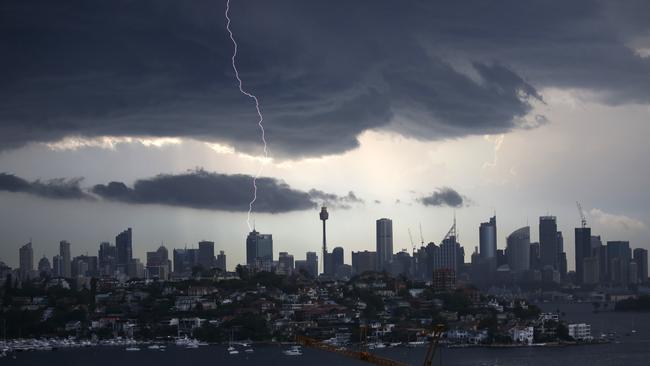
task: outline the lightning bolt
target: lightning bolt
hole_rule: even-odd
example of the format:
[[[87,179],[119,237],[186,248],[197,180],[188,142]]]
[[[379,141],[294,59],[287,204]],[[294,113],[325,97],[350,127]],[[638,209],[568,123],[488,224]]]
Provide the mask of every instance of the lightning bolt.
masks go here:
[[[233,53],[231,59],[232,68],[233,68],[240,92],[241,93],[254,101],[257,114],[259,118],[258,125],[261,131],[261,138],[263,145],[264,159],[268,158],[268,154],[267,143],[265,135],[265,130],[263,124],[264,119],[262,115],[258,98],[253,94],[245,90],[236,65],[236,61],[238,46],[230,27],[231,23],[231,18],[229,17],[230,5],[230,0],[226,0],[225,16],[226,20],[226,28],[233,46]],[[249,207],[247,215],[247,224],[250,232],[252,230],[251,223],[251,217],[253,209],[253,206],[257,199],[257,181],[262,171],[264,160],[260,165],[253,179],[253,198],[249,203]]]

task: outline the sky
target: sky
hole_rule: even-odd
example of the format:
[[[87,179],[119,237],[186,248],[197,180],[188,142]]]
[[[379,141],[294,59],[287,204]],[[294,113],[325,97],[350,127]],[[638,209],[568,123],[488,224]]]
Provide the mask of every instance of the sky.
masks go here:
[[[141,257],[163,244],[169,248],[193,247],[201,240],[213,240],[227,254],[229,269],[244,261],[248,206],[253,194],[252,177],[261,169],[252,218],[258,231],[274,234],[274,252],[287,251],[302,259],[306,251],[319,251],[321,236],[318,213],[322,204],[329,206],[328,245],[344,247],[348,264],[351,251],[375,249],[374,220],[385,216],[394,220],[394,250],[411,249],[409,230],[417,247],[421,241],[440,243],[456,215],[459,237],[467,259],[478,243],[478,225],[497,212],[499,249],[504,247],[507,234],[529,224],[535,241],[539,216],[554,214],[564,235],[569,267],[573,269],[573,229],[581,223],[576,201],[581,203],[592,232],[606,240],[629,240],[632,247],[650,248],[650,171],[648,167],[650,124],[650,4],[644,1],[459,1],[453,2],[343,1],[230,1],[231,28],[238,45],[236,62],[244,88],[259,98],[270,156],[265,159],[254,103],[239,91],[231,63],[234,48],[226,30],[225,1],[116,1],[106,2],[25,0],[0,3],[0,175],[0,260],[16,267],[19,247],[31,239],[36,258],[57,254],[59,240],[71,241],[73,255],[96,254],[100,241],[110,241],[127,226],[134,229],[134,255]]]

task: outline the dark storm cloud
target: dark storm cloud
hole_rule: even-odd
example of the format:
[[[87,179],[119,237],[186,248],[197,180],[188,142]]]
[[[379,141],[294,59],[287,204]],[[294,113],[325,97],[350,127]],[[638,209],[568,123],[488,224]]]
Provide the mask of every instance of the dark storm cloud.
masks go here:
[[[439,206],[458,207],[462,207],[464,202],[464,198],[458,192],[453,189],[449,187],[441,187],[431,194],[424,197],[419,198],[418,201],[422,204],[426,206]]]
[[[60,178],[41,181],[42,180],[28,181],[12,174],[4,173],[0,173],[0,191],[27,193],[47,198],[58,199],[89,199],[93,198],[81,189],[80,183],[84,178],[74,178],[68,179]]]
[[[230,175],[207,172],[203,170],[198,170],[176,175],[162,174],[152,178],[136,180],[132,188],[120,182],[111,182],[106,185],[97,185],[93,187],[92,192],[105,199],[129,203],[148,204],[160,204],[164,205],[238,212],[246,212],[253,193],[252,177],[244,174]],[[279,213],[300,210],[313,209],[316,205],[308,193],[293,189],[284,182],[271,178],[261,177],[257,179],[258,195],[254,208],[256,212]]]
[[[310,197],[315,201],[322,205],[334,208],[343,209],[348,209],[352,208],[352,205],[359,204],[365,204],[364,200],[356,196],[353,191],[349,191],[347,195],[341,196],[335,194],[329,193],[314,189],[311,189],[309,192]]]
[[[358,146],[357,136],[367,130],[392,130],[407,136],[428,140],[507,131],[533,127],[546,121],[543,116],[535,116],[532,123],[520,121],[531,111],[531,101],[542,100],[539,87],[582,88],[598,92],[603,101],[610,103],[650,102],[650,59],[638,56],[627,44],[649,34],[649,2],[553,1],[513,1],[471,1],[445,2],[334,1],[322,2],[280,1],[233,1],[232,6],[233,29],[240,46],[238,59],[245,86],[260,96],[273,156],[314,156],[344,152]],[[242,151],[259,152],[259,139],[254,108],[236,89],[230,64],[232,48],[224,28],[223,1],[118,0],[107,2],[25,0],[0,3],[0,132],[0,149],[16,148],[30,142],[54,141],[66,136],[125,136],[188,137],[231,144]]]
[[[0,173],[0,191],[25,193],[52,199],[84,199],[112,201],[134,204],[156,204],[180,207],[237,212],[247,212],[253,193],[252,176],[243,174],[228,175],[198,169],[179,174],[161,174],[154,177],[136,180],[132,187],[122,182],[114,181],[104,184],[98,184],[89,189],[82,188],[80,184],[83,178],[40,180],[30,182],[12,174]],[[364,200],[356,196],[352,191],[342,196],[313,189],[307,192],[295,189],[280,180],[267,177],[259,177],[257,181],[258,195],[254,205],[254,212],[279,213],[313,209],[325,202],[334,208],[345,209],[351,208],[355,204],[363,204]]]

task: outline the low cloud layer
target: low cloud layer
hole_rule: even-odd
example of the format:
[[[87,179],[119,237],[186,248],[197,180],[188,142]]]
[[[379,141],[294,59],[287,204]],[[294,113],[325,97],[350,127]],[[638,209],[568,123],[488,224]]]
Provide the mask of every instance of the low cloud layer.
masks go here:
[[[418,201],[422,204],[426,206],[434,206],[445,207],[443,206],[458,208],[463,206],[465,200],[457,191],[449,187],[441,187],[436,190],[429,195],[419,198]]]
[[[154,177],[137,180],[132,187],[122,182],[116,181],[97,185],[87,190],[80,186],[83,178],[40,180],[30,182],[24,179],[8,173],[0,173],[0,191],[25,193],[52,199],[98,199],[135,204],[157,204],[171,206],[234,212],[246,212],[250,201],[253,195],[252,176],[243,174],[227,175],[198,169],[179,174],[161,174]],[[261,177],[257,179],[258,194],[254,207],[254,212],[278,213],[313,209],[324,203],[335,209],[348,209],[365,202],[351,191],[346,195],[341,196],[313,189],[307,192],[292,188],[284,182],[275,178]]]
[[[613,214],[605,212],[600,209],[594,208],[589,211],[589,215],[599,224],[606,228],[611,229],[626,231],[634,230],[639,231],[643,231],[648,230],[648,226],[643,222],[637,219],[628,216]]]
[[[571,88],[595,91],[606,104],[650,102],[650,59],[641,51],[650,47],[643,41],[650,30],[646,17],[648,2],[633,2],[629,5],[591,0],[564,2],[541,1],[457,2],[415,2],[404,4],[388,1],[357,2],[337,1],[326,3],[282,1],[235,1],[231,8],[232,26],[240,47],[237,61],[246,87],[260,96],[273,157],[298,157],[337,154],[358,147],[358,136],[366,130],[390,130],[409,137],[427,140],[500,133],[545,123],[544,116],[530,116],[533,104],[542,99],[539,90],[545,87]],[[181,137],[228,144],[243,152],[259,153],[259,133],[252,101],[238,92],[230,63],[232,46],[225,30],[224,1],[167,2],[115,0],[87,6],[85,1],[23,0],[0,4],[0,151],[35,142],[54,142],[66,137]]]
[[[66,179],[62,178],[47,180],[42,180],[28,181],[12,174],[4,173],[0,173],[0,191],[15,192],[25,193],[47,198],[56,199],[91,199],[92,197],[85,192],[80,186],[83,178],[76,178]]]

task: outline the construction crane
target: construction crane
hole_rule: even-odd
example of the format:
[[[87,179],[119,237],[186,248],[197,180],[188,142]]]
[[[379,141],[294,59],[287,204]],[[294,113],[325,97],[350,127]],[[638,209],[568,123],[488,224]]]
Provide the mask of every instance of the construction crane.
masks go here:
[[[410,365],[398,361],[376,355],[366,351],[356,351],[345,348],[342,348],[321,342],[315,339],[303,336],[297,336],[296,341],[303,346],[317,349],[338,354],[350,358],[366,362],[374,365],[385,366],[408,366]],[[439,324],[434,327],[427,350],[423,364],[423,366],[431,366],[439,341],[444,333],[444,326]]]
[[[419,227],[421,243],[421,246],[424,246],[424,240],[422,231],[422,227],[421,223],[419,223]]]
[[[414,244],[410,228],[409,227],[408,232],[409,236],[411,245],[412,247],[412,255],[415,256],[416,248],[415,244]]]
[[[583,229],[587,227],[587,223],[585,215],[582,207],[580,203],[576,201],[576,203],[581,219],[581,228],[583,228]]]

